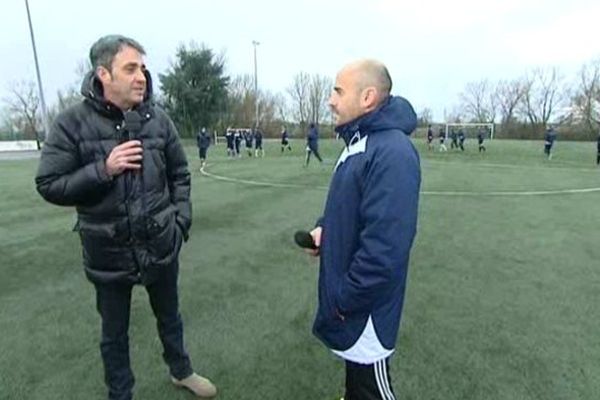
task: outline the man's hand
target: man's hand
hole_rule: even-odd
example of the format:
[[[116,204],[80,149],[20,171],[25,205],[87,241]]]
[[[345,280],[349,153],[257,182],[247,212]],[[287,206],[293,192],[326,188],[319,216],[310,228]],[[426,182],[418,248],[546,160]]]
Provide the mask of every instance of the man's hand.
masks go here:
[[[122,173],[127,169],[138,170],[141,168],[141,164],[143,149],[139,140],[131,140],[114,147],[105,162],[106,171],[109,176],[113,177]]]
[[[315,249],[305,249],[305,251],[309,254],[313,256],[319,256],[320,252],[321,237],[322,231],[322,227],[319,226],[312,230],[310,233],[313,239],[313,241],[317,248]]]

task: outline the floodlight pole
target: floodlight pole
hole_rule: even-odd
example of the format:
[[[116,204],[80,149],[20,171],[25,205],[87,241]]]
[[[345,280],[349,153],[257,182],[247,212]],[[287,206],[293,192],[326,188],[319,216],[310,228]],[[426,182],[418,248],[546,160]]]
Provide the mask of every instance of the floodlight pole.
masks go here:
[[[47,110],[44,95],[40,71],[33,29],[32,25],[28,0],[25,0],[25,3],[27,12],[29,28],[32,45],[37,78],[40,99],[42,110],[42,119],[44,127],[44,139],[48,136],[49,130],[49,123]],[[36,131],[36,139],[38,150],[40,149],[39,137]]]
[[[255,103],[255,131],[258,130],[259,120],[259,109],[258,92],[257,69],[257,47],[261,43],[253,39],[252,43],[254,48],[254,81]]]

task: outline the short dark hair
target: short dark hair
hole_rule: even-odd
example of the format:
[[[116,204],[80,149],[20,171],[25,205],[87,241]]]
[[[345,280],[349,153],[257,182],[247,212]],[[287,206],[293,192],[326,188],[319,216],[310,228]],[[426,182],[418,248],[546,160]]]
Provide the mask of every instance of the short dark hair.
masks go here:
[[[146,54],[142,45],[133,39],[120,35],[108,35],[102,37],[95,42],[90,49],[89,56],[92,66],[95,70],[98,66],[102,66],[110,70],[115,56],[122,48],[127,46],[133,48],[143,55]]]

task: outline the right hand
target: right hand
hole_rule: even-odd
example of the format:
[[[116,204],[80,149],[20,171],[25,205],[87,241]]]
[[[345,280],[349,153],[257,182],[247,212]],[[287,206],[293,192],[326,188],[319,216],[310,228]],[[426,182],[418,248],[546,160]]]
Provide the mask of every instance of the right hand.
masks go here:
[[[119,145],[113,148],[105,162],[105,166],[107,174],[112,177],[121,174],[127,169],[138,170],[141,168],[141,164],[143,149],[140,140],[130,140]]]
[[[316,257],[319,256],[320,252],[321,239],[322,231],[322,227],[318,226],[310,232],[310,233],[317,248],[315,249],[305,249],[306,252],[311,255]]]

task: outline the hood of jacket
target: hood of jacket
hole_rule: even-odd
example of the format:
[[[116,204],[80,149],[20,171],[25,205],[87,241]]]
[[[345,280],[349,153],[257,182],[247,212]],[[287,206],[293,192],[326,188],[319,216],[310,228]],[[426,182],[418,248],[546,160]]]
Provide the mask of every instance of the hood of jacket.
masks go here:
[[[417,125],[417,116],[411,104],[405,98],[398,96],[389,96],[378,108],[351,121],[339,126],[335,128],[336,133],[349,145],[353,137],[359,132],[371,134],[381,131],[390,130],[400,130],[408,136],[413,133]]]

